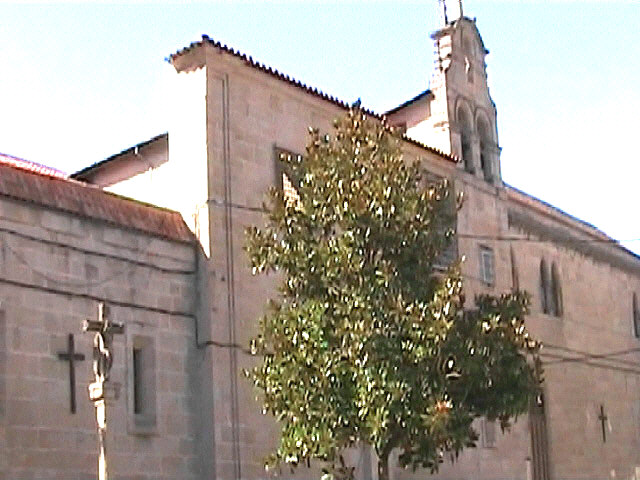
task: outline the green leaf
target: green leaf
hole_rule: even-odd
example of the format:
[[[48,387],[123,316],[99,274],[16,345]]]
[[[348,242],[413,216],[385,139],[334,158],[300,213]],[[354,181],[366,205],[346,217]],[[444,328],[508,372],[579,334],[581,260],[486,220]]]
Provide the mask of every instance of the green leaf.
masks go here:
[[[298,187],[300,202],[295,208],[287,204],[282,192],[271,189],[267,203],[267,223],[263,228],[249,227],[246,233],[246,248],[254,274],[280,272],[278,294],[270,303],[250,348],[263,359],[249,374],[261,397],[263,411],[274,416],[281,426],[280,444],[266,462],[273,468],[284,462],[294,468],[313,459],[324,463],[323,479],[349,478],[354,470],[344,462],[341,452],[358,444],[370,444],[385,465],[392,449],[399,449],[401,465],[435,471],[446,455],[457,456],[461,450],[474,445],[477,437],[470,424],[477,417],[499,418],[503,426],[525,410],[540,385],[526,355],[536,351],[537,345],[524,328],[529,296],[520,292],[495,297],[479,296],[472,311],[463,311],[463,283],[456,263],[444,272],[434,270],[434,264],[453,239],[455,199],[448,182],[425,183],[426,175],[419,163],[408,164],[402,155],[400,135],[356,108],[335,121],[334,135],[321,137],[317,129],[311,129],[305,156],[286,159],[293,178],[302,179]]]

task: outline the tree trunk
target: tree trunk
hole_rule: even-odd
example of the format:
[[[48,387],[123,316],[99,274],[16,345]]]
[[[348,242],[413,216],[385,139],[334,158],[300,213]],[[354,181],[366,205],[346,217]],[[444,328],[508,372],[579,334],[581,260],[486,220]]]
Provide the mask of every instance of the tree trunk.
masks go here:
[[[389,458],[389,454],[385,452],[378,461],[378,480],[389,480],[389,464],[388,466]]]

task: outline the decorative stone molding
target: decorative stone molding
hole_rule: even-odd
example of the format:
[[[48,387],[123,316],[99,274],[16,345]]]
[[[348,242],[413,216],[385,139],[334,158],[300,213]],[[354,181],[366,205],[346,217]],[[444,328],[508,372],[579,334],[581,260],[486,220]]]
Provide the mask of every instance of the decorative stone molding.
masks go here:
[[[534,236],[541,240],[546,240],[555,244],[574,251],[591,258],[596,261],[605,263],[615,268],[619,268],[630,273],[640,275],[640,263],[637,257],[614,242],[610,243],[596,239],[589,239],[574,234],[572,229],[555,224],[545,222],[525,212],[512,209],[508,209],[508,226]]]

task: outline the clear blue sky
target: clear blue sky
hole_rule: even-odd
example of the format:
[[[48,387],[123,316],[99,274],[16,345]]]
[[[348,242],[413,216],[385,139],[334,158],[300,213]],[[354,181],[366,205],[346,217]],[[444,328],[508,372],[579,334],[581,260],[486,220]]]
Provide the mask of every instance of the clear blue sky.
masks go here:
[[[433,49],[429,34],[439,26],[437,0],[418,2],[200,2],[180,3],[138,2],[0,3],[0,151],[72,172],[168,129],[162,114],[164,80],[169,70],[164,58],[206,34],[350,103],[360,96],[364,106],[382,113],[429,87]],[[465,15],[475,17],[486,46],[491,52],[487,59],[490,90],[497,107],[504,180],[597,226],[616,239],[640,238],[637,210],[640,179],[640,118],[640,1],[520,1],[464,0]],[[640,253],[640,241],[625,244]]]

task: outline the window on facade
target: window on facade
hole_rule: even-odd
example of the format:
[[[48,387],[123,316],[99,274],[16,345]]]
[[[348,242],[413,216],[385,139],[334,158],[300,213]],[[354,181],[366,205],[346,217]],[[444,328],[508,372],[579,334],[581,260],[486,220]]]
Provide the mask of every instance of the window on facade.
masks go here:
[[[462,132],[461,141],[462,156],[464,161],[465,169],[469,172],[474,172],[474,169],[472,159],[471,139],[469,134],[465,132]]]
[[[480,246],[480,275],[483,282],[488,285],[493,285],[495,281],[495,269],[494,254],[493,250],[489,247],[485,246]]]
[[[468,112],[462,105],[457,111],[457,118],[460,130],[461,152],[462,157],[466,171],[473,173],[475,170],[473,163],[472,140],[473,127],[470,114]]]
[[[277,147],[275,149],[275,161],[276,183],[277,187],[282,189],[285,201],[289,205],[296,206],[300,205],[300,197],[296,187],[297,183],[291,172],[287,167],[293,161],[301,161],[302,155]]]
[[[518,291],[520,287],[519,284],[519,277],[516,260],[514,252],[513,247],[510,247],[511,274],[512,280],[512,291]]]
[[[446,271],[458,258],[458,252],[457,235],[450,238],[450,242],[447,246],[434,261],[433,267],[439,271]],[[446,214],[451,220],[451,222],[443,222],[436,227],[440,232],[444,233],[452,228],[455,232],[457,221],[457,209],[455,200],[456,196],[452,190],[450,194],[445,201],[445,210]],[[430,172],[426,172],[426,178],[427,184],[435,184],[443,181],[444,177],[434,174]],[[453,184],[450,180],[448,185],[452,186]]]
[[[540,262],[540,284],[539,286],[541,302],[541,306],[543,313],[547,314],[550,312],[549,307],[549,300],[548,296],[549,290],[549,271],[546,262],[543,258]]]
[[[634,333],[636,338],[640,338],[640,311],[638,305],[638,301],[636,293],[633,293],[632,303],[633,323],[634,329]]]
[[[143,413],[145,404],[144,400],[145,392],[143,381],[143,353],[141,348],[134,348],[132,352],[133,358],[132,362],[133,374],[132,390],[133,398],[133,408],[134,414],[138,414]]]
[[[128,371],[128,389],[129,429],[132,433],[152,433],[156,426],[156,364],[154,339],[148,336],[132,335],[129,340]]]
[[[486,418],[482,418],[481,426],[481,430],[482,446],[485,448],[494,448],[496,445],[496,422]]]
[[[563,316],[563,303],[561,281],[559,273],[557,266],[554,261],[551,270],[551,291],[553,310],[551,313],[556,316]]]
[[[480,157],[481,167],[485,180],[489,180],[491,178],[490,175],[489,163],[487,157],[485,150],[486,146],[485,146],[484,142],[481,142],[480,149]]]
[[[492,167],[490,159],[491,155],[490,149],[492,144],[492,137],[489,125],[481,115],[478,119],[478,133],[480,140],[480,157],[481,167],[484,179],[490,182],[493,181],[493,176]]]
[[[541,305],[543,313],[555,316],[562,316],[563,312],[563,304],[561,280],[557,266],[554,261],[550,271],[546,262],[543,258],[540,263],[540,287]]]

